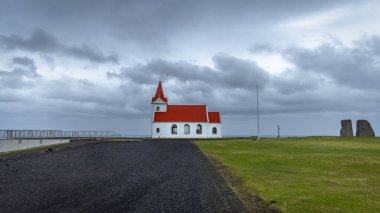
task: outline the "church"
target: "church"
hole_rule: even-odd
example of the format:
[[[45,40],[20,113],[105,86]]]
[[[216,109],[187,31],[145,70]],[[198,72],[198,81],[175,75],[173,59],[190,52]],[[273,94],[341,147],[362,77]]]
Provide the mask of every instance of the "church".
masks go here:
[[[152,138],[221,138],[221,121],[219,112],[208,112],[207,105],[168,105],[168,99],[164,95],[161,81],[160,80],[154,97],[152,97]]]

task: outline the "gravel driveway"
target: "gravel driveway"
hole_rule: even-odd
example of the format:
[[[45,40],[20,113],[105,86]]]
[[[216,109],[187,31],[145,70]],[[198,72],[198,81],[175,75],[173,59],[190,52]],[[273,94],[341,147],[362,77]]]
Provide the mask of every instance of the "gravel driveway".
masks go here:
[[[246,210],[216,170],[207,159],[192,142],[183,140],[148,140],[141,142],[112,142],[92,143],[51,152],[29,155],[18,158],[0,160],[0,212],[39,212],[43,211],[88,212],[245,212]]]

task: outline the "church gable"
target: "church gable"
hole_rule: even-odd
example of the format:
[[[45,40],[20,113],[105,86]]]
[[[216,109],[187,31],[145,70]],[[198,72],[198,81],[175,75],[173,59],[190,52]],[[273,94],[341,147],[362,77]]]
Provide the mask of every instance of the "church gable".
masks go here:
[[[210,123],[221,123],[220,116],[219,112],[208,112],[209,122]]]

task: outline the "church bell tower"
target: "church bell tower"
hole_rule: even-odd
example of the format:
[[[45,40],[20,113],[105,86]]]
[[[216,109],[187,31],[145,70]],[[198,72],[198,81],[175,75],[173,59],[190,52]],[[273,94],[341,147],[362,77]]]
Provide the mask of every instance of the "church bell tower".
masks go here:
[[[152,102],[151,100],[152,107],[152,111],[153,115],[155,112],[166,112],[167,108],[168,100],[164,95],[164,94],[161,81],[160,80],[154,97],[152,97]]]

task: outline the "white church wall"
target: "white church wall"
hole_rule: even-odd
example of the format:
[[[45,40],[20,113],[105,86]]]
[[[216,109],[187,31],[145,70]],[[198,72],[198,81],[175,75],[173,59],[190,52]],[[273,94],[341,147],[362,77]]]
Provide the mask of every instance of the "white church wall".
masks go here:
[[[210,136],[211,130],[209,130],[209,123],[191,122],[153,122],[152,127],[152,137],[155,138],[209,138]],[[202,134],[196,134],[196,128],[197,124],[201,124],[202,128]],[[184,131],[185,129],[184,125],[185,126],[187,123],[190,127],[190,134],[186,135]],[[177,134],[172,134],[171,129],[172,131],[172,127],[173,123],[177,125]],[[215,126],[219,125],[218,130],[221,129],[220,128],[220,124],[215,124]],[[159,133],[156,132],[157,128],[161,129],[160,130]],[[218,131],[219,135],[222,131]]]
[[[209,133],[208,133],[211,139],[212,138],[221,138],[222,136],[222,134],[221,123],[209,123]],[[213,134],[212,129],[213,131],[214,126],[217,130],[217,134]]]

